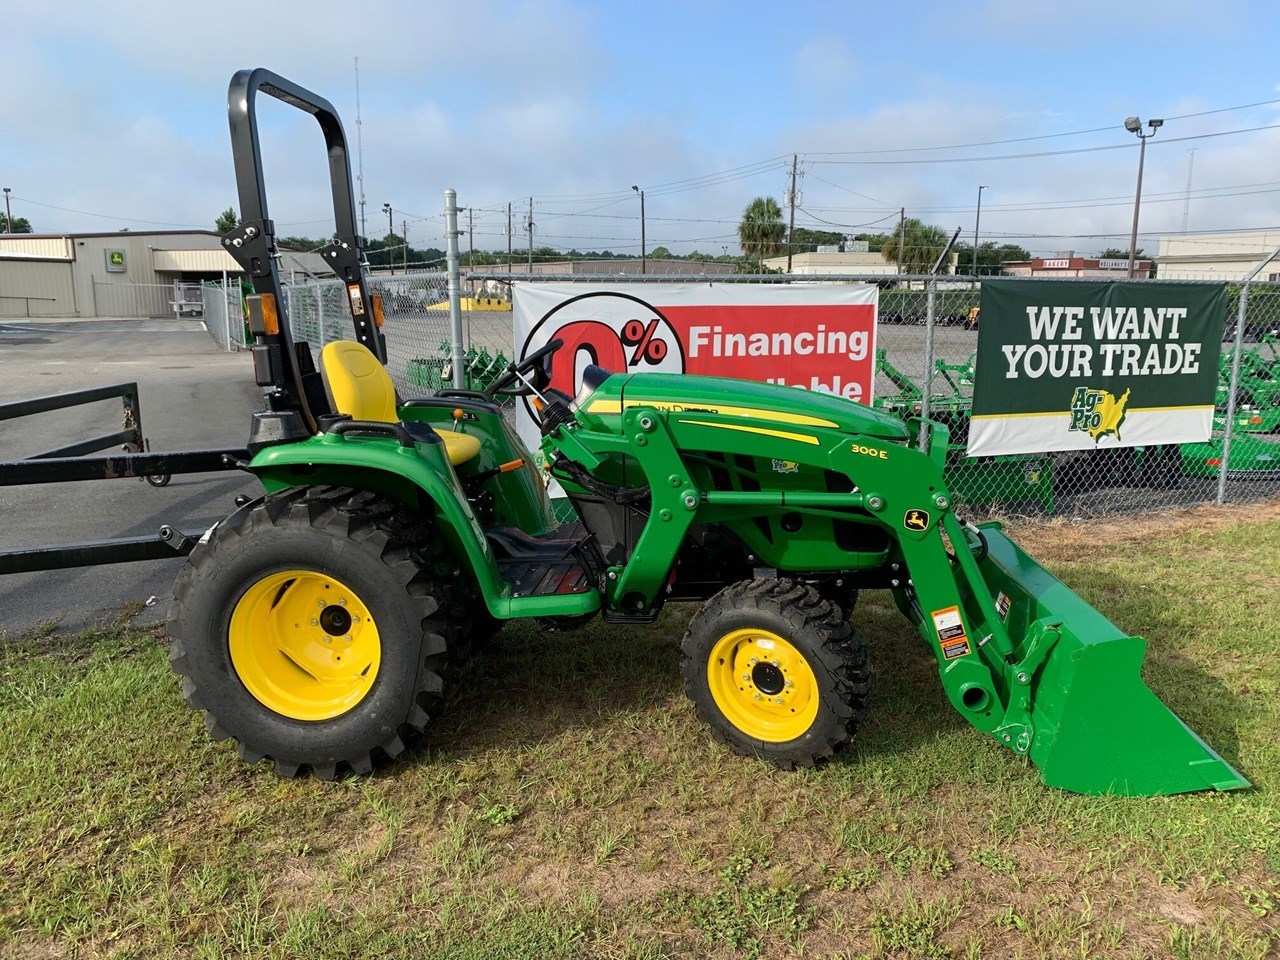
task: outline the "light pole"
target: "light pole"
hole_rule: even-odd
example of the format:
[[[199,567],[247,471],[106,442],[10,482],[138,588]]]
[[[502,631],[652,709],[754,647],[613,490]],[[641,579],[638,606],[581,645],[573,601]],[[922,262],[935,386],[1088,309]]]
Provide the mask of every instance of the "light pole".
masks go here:
[[[980,185],[978,189],[977,206],[975,220],[975,225],[972,266],[972,272],[976,279],[977,273],[977,264],[979,237],[980,214],[981,210],[982,191],[988,188],[986,185]]]
[[[392,206],[388,203],[384,202],[382,209],[386,214],[388,218],[388,260],[390,267],[390,274],[394,276],[394,262],[393,253],[390,247],[390,238],[395,235]]]
[[[641,274],[646,274],[646,263],[647,259],[646,252],[645,223],[645,214],[644,191],[640,189],[637,185],[632,185],[632,190],[638,193],[640,200],[641,222],[641,241],[642,253]]]
[[[1126,130],[1137,135],[1140,141],[1140,154],[1130,248],[1127,276],[1131,279],[1135,276],[1136,251],[1146,140],[1155,135],[1157,129],[1163,125],[1163,119],[1152,119],[1148,121],[1149,133],[1144,134],[1142,120],[1136,116],[1129,116],[1123,124]]]
[[[10,209],[10,196],[11,188],[5,186],[3,190],[5,202],[6,218],[5,229],[4,233],[12,233],[12,221]]]

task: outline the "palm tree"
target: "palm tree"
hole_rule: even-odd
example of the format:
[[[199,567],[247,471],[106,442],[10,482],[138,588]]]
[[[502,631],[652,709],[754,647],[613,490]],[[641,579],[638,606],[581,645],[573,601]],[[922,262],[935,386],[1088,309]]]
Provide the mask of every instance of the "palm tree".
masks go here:
[[[948,236],[943,228],[925,224],[917,218],[907,218],[899,229],[887,238],[882,249],[882,255],[886,261],[897,262],[904,274],[925,274],[931,269],[947,244]]]
[[[786,228],[782,218],[782,211],[777,201],[770,197],[757,197],[748,204],[744,211],[738,229],[739,243],[745,255],[760,257],[761,270],[763,258],[777,253],[781,246]]]

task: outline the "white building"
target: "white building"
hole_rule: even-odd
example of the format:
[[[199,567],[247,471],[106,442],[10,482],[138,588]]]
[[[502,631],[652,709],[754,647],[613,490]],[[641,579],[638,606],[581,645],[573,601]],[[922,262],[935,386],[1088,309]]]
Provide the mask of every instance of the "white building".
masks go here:
[[[1156,259],[1159,279],[1240,280],[1252,273],[1259,263],[1280,246],[1280,229],[1193,234],[1162,238],[1159,243],[1159,253]],[[1259,279],[1280,281],[1280,257],[1259,273]]]
[[[0,234],[0,317],[174,316],[175,284],[192,284],[241,276],[241,268],[223,248],[218,234],[204,231],[129,232],[49,234]],[[319,254],[282,250],[281,270],[332,277]]]
[[[792,255],[791,275],[839,275],[859,277],[866,276],[896,276],[900,272],[896,263],[884,260],[883,254],[870,252],[805,252]],[[764,265],[767,269],[787,271],[787,256],[765,258]],[[954,274],[958,255],[951,253],[942,273]]]

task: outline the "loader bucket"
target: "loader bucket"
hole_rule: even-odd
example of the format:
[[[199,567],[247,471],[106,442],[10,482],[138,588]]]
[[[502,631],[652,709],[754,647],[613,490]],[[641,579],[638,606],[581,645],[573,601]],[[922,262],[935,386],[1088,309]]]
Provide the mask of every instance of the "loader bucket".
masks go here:
[[[1227,790],[1246,788],[1251,785],[1156,697],[1140,676],[1146,640],[1128,636],[1039,565],[991,523],[981,526],[989,551],[978,565],[999,611],[1007,606],[1005,625],[1016,652],[1031,632],[1047,636],[1044,626],[1049,623],[1057,637],[1038,671],[1029,678],[1030,716],[1033,731],[1028,752],[1047,785],[1085,794],[1137,796],[1170,794],[1208,789]]]

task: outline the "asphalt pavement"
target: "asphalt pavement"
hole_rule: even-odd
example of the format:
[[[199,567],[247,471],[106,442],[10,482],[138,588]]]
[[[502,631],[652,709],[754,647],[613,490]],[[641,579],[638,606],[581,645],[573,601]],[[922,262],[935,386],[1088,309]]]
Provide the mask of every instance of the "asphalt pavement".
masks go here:
[[[248,354],[222,352],[198,320],[112,320],[34,321],[0,319],[0,403],[130,381],[139,385],[143,432],[154,451],[244,446],[252,413],[261,404]],[[249,474],[230,472],[174,476],[167,488],[156,488],[135,478],[0,488],[0,549],[153,534],[165,523],[182,530],[203,530],[232,511],[237,494],[257,495],[261,488]],[[144,606],[135,622],[156,623],[167,617],[172,583],[183,558],[0,576],[0,633],[16,638],[52,620],[62,633],[112,621],[135,602]],[[120,429],[122,408],[119,399],[0,423],[0,460],[8,461]]]

